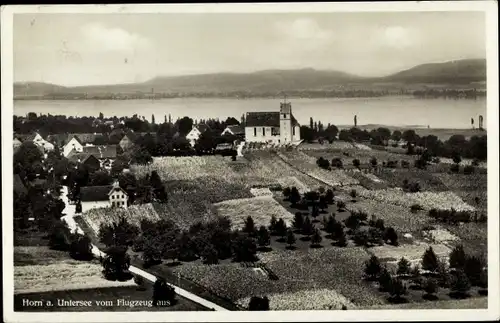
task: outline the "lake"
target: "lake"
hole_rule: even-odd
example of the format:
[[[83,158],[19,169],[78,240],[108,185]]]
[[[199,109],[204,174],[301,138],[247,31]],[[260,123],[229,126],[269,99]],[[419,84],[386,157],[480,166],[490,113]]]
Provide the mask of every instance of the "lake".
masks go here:
[[[487,123],[486,108],[486,99],[480,98],[476,100],[432,99],[419,99],[412,97],[399,97],[391,96],[375,98],[356,98],[298,99],[291,99],[293,113],[299,122],[304,125],[308,125],[310,116],[324,124],[331,123],[337,125],[352,125],[354,116],[357,115],[358,125],[369,124],[381,124],[393,126],[414,126],[419,125],[434,128],[469,128],[473,117],[477,128],[479,115],[483,115],[485,129]],[[194,119],[220,118],[225,119],[230,116],[240,119],[242,114],[247,112],[264,111],[278,111],[280,99],[224,99],[202,98],[176,98],[174,99],[148,100],[78,100],[14,101],[14,115],[25,115],[29,112],[57,115],[76,116],[98,116],[101,111],[105,117],[112,116],[131,116],[135,114],[146,117],[150,122],[153,113],[157,123],[163,122],[165,115],[171,114],[173,120],[179,117],[188,116]]]

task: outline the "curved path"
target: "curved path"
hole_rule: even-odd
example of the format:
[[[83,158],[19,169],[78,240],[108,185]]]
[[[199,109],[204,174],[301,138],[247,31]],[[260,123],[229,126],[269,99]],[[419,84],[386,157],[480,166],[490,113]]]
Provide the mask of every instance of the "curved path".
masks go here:
[[[83,235],[84,231],[80,228],[74,219],[75,207],[74,205],[70,205],[67,196],[68,188],[64,186],[61,194],[61,198],[64,202],[66,206],[63,212],[64,216],[61,218],[67,225],[71,232],[76,232]],[[179,287],[167,282],[175,290],[176,294],[188,299],[205,307],[217,311],[229,311],[229,310],[196,295]],[[144,278],[149,281],[154,283],[157,279],[157,277],[141,269],[131,265],[129,271]],[[106,254],[100,250],[94,245],[92,245],[92,252],[96,258],[104,257]]]

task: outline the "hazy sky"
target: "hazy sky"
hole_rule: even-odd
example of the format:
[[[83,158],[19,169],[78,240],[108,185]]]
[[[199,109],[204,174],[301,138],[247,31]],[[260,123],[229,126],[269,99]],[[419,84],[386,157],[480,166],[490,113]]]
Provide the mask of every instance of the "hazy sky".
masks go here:
[[[485,58],[485,18],[482,12],[378,13],[248,14],[92,14],[18,14],[14,16],[14,81],[36,81],[67,85],[110,84],[144,81],[156,76],[219,72],[245,72],[266,69],[285,69],[310,67],[318,69],[332,69],[368,76],[385,75],[423,63],[445,61],[463,58]]]

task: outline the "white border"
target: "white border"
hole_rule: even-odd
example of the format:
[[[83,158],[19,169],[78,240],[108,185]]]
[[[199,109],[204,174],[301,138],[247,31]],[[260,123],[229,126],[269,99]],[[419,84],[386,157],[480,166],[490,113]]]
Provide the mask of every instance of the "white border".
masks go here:
[[[114,5],[61,5],[23,6],[2,6],[1,23],[2,137],[2,196],[3,242],[4,322],[146,322],[187,321],[199,322],[216,321],[232,322],[283,321],[396,321],[453,320],[457,321],[496,320],[500,319],[499,304],[499,224],[498,183],[498,108],[499,104],[498,91],[498,9],[496,1],[448,1],[444,2],[316,3],[236,4]],[[92,13],[96,14],[125,13],[259,13],[344,12],[363,12],[425,11],[481,11],[486,13],[487,43],[487,93],[488,165],[488,240],[489,294],[488,310],[381,310],[331,311],[257,312],[236,313],[228,312],[113,312],[29,313],[13,312],[13,253],[9,252],[13,246],[12,236],[13,224],[11,216],[13,193],[12,163],[13,67],[13,13]]]

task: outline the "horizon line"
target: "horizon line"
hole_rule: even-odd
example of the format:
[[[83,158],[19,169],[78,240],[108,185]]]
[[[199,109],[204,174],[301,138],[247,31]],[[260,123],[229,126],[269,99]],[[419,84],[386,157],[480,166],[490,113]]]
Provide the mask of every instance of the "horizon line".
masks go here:
[[[24,84],[37,83],[68,88],[73,88],[97,86],[114,86],[138,84],[143,84],[159,78],[175,78],[193,76],[202,76],[220,74],[227,74],[238,75],[253,74],[271,71],[289,71],[308,70],[328,72],[337,72],[347,74],[351,76],[366,79],[387,77],[402,72],[406,71],[419,66],[431,64],[440,64],[449,63],[457,61],[474,60],[486,60],[486,56],[482,58],[459,58],[428,62],[415,65],[387,74],[375,76],[366,76],[355,74],[345,71],[334,69],[320,69],[312,67],[288,68],[280,68],[274,69],[270,68],[244,72],[236,72],[224,71],[200,73],[193,73],[170,75],[157,75],[145,81],[139,82],[129,82],[108,84],[97,84],[75,85],[64,85],[50,82],[36,81],[14,81],[13,84]]]

